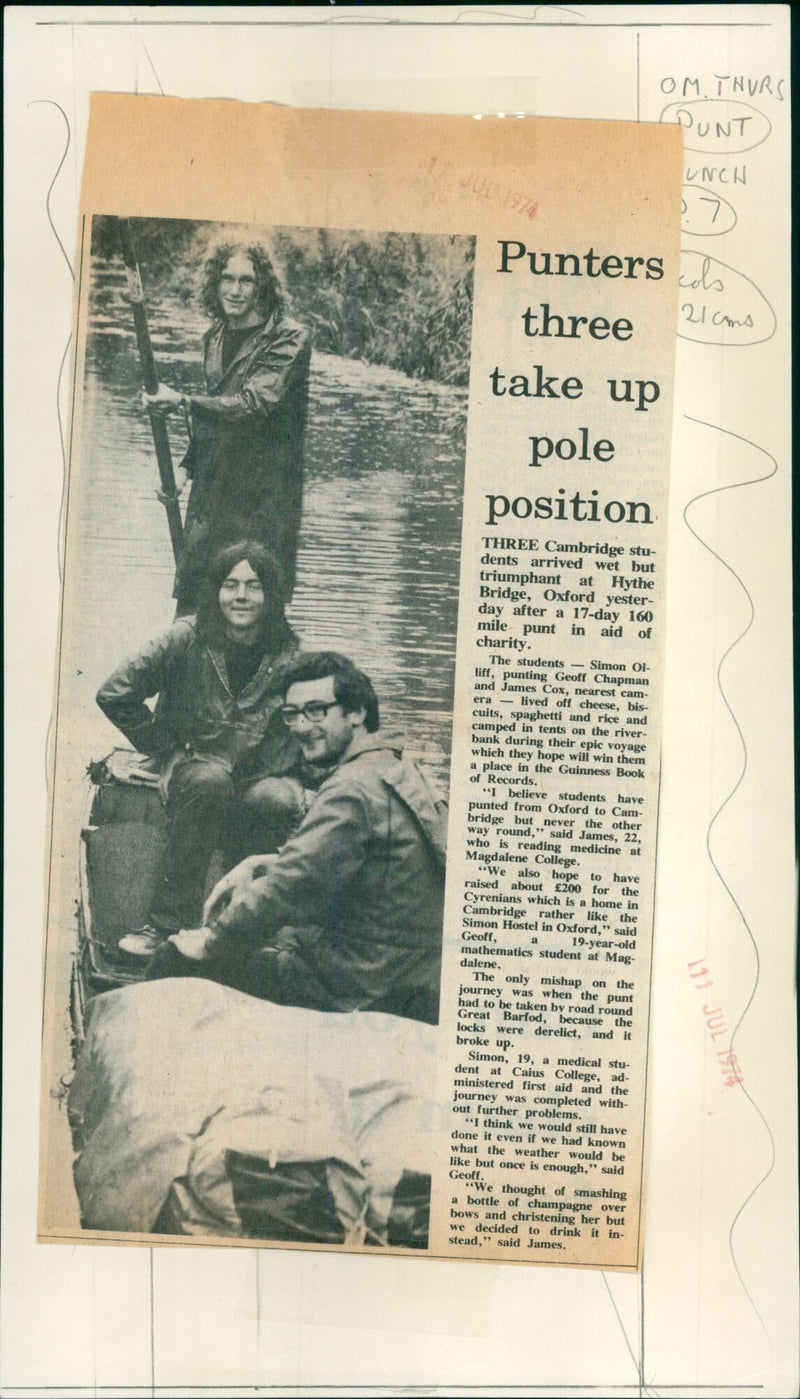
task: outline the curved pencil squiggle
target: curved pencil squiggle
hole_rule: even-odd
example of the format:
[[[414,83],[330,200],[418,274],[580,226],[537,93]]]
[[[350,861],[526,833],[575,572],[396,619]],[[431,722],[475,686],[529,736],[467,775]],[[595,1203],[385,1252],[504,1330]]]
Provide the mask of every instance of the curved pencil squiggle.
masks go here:
[[[777,462],[768,451],[748,439],[722,427],[685,415],[687,420],[720,433],[752,448],[772,462],[771,469],[763,475],[701,493],[688,502],[683,513],[685,524],[695,538],[727,571],[740,586],[748,601],[750,616],[744,628],[725,650],[717,666],[717,684],[724,703],[742,745],[742,766],[737,780],[709,823],[706,835],[706,850],[713,869],[730,899],[750,939],[756,962],[755,976],[750,994],[731,1035],[730,1050],[733,1055],[736,1038],[753,1001],[759,984],[761,967],[758,945],[742,908],[716,862],[711,847],[711,837],[716,823],[739,789],[746,773],[748,756],[745,738],[722,683],[722,669],[728,657],[751,628],[755,615],[752,598],[744,582],[728,562],[707,543],[692,525],[688,517],[690,509],[700,501],[714,495],[765,482],[778,472]],[[772,1347],[763,1319],[745,1283],[734,1249],[734,1232],[742,1214],[773,1171],[776,1157],[774,1137],[763,1113],[741,1080],[739,1086],[763,1125],[769,1140],[771,1156],[768,1168],[740,1205],[731,1223],[728,1238],[729,1249],[735,1272],[759,1322],[771,1355]]]
[[[519,21],[519,16],[508,12],[493,10],[461,11],[455,16],[458,22],[467,15],[474,21],[475,15],[495,19],[509,18]],[[534,25],[538,17],[539,9],[553,9],[580,19],[585,18],[581,11],[558,5],[542,4],[533,7],[533,14],[526,16],[526,21]]]
[[[62,548],[64,517],[67,498],[67,458],[64,425],[61,409],[61,393],[63,377],[71,342],[69,333],[61,359],[55,387],[55,403],[62,463],[62,486],[59,516],[57,561],[58,565],[59,583],[63,586],[63,565]],[[74,282],[74,270],[54,222],[50,206],[51,195],[66,160],[71,142],[71,130],[69,120],[63,108],[54,99],[36,99],[27,105],[51,105],[61,113],[66,129],[66,138],[63,150],[45,197],[45,208],[48,222],[54,237],[66,263],[70,276]],[[45,780],[49,786],[48,754],[50,750],[51,735],[58,707],[50,716],[44,748],[45,764]],[[47,894],[49,902],[49,879]]]
[[[52,99],[35,99],[27,105],[52,105],[61,113],[66,127],[66,140],[63,152],[48,189],[45,204],[48,220],[54,236],[74,281],[74,270],[54,223],[50,207],[50,199],[52,192],[67,156],[71,141],[71,128],[66,114],[58,102]]]
[[[51,105],[60,112],[66,126],[66,138],[64,148],[46,194],[45,207],[48,221],[54,237],[67,265],[71,277],[74,282],[74,270],[54,222],[50,206],[50,199],[57,180],[66,160],[71,142],[71,130],[68,118],[60,104],[52,99],[36,99],[27,105]],[[56,385],[56,410],[62,459],[63,480],[62,495],[59,518],[59,540],[62,533],[61,529],[66,495],[66,451],[63,419],[61,411],[61,391],[63,376],[71,341],[71,334],[67,339],[59,368]],[[59,552],[59,576],[61,577],[62,560]]]

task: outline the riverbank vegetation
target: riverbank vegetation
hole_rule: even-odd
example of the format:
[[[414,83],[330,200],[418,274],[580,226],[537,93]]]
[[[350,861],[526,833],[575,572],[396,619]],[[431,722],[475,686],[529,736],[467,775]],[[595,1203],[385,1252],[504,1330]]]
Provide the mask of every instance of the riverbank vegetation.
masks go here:
[[[184,220],[136,219],[131,221],[147,298],[175,296],[186,303],[198,297],[201,267],[212,246],[223,241],[262,241],[273,257],[286,294],[288,310],[312,330],[314,345],[319,350],[401,370],[412,377],[463,387],[468,383],[474,255],[474,239],[462,236],[358,232],[277,228],[262,230],[251,226],[210,224]],[[93,256],[107,263],[118,257],[115,219],[102,217],[93,220]]]

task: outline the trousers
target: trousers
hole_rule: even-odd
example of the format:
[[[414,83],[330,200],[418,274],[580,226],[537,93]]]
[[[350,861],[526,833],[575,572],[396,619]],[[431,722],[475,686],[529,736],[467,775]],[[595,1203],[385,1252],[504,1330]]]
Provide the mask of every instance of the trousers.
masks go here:
[[[303,790],[300,781],[292,776],[266,777],[240,785],[217,760],[194,755],[180,762],[171,775],[167,792],[167,828],[166,845],[148,921],[157,928],[170,933],[199,926],[212,856],[220,850],[224,873],[247,855],[272,853],[283,844],[303,815]]]

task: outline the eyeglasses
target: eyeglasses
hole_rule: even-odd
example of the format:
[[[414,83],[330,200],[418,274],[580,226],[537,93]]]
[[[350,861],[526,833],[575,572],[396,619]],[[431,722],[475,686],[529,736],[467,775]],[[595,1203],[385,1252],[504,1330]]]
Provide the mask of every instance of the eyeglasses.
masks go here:
[[[296,725],[299,718],[304,718],[311,723],[317,723],[325,719],[329,710],[339,704],[338,699],[330,702],[310,701],[300,708],[287,705],[281,707],[280,712],[284,723],[290,728]]]

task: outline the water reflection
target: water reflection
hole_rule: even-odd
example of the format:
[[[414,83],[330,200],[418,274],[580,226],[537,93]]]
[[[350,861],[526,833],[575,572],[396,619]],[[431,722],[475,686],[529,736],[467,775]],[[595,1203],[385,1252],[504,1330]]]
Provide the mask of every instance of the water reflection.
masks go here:
[[[371,674],[382,703],[383,725],[405,729],[412,750],[423,753],[446,784],[449,758],[466,415],[466,391],[408,379],[399,372],[317,353],[313,354],[303,519],[298,557],[298,582],[289,615],[305,646],[341,649]],[[86,703],[111,666],[171,621],[172,560],[164,510],[154,497],[157,474],[148,420],[139,406],[140,376],[124,279],[116,268],[95,268],[86,366],[81,481],[70,502],[70,588],[80,602],[81,628],[75,655]],[[200,338],[208,325],[195,307],[165,297],[148,308],[156,358],[167,381],[187,391],[201,387]],[[187,442],[179,417],[171,418],[170,431],[174,461],[179,461]]]

